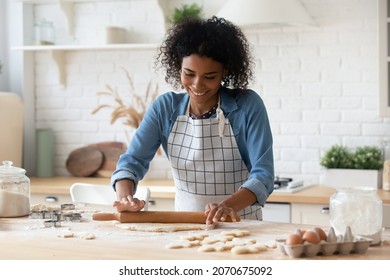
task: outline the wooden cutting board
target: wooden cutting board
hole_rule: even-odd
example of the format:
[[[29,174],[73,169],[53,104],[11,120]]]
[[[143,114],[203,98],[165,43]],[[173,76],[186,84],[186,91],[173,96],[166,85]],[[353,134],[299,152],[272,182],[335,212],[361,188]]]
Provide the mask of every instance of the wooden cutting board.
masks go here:
[[[89,145],[97,149],[102,152],[103,156],[103,162],[99,169],[96,173],[95,175],[101,177],[111,177],[112,174],[115,169],[120,156],[122,154],[126,151],[127,147],[125,143],[121,142],[117,142],[113,141],[114,142],[102,142]]]
[[[121,142],[110,141],[106,142],[102,142],[93,144],[83,147],[79,148],[75,150],[70,153],[66,162],[66,167],[69,172],[73,175],[79,177],[85,177],[94,176],[103,177],[107,178],[111,176],[116,167],[116,165],[120,155],[125,152],[127,148],[125,143]]]
[[[87,146],[85,147],[79,148],[71,152],[68,157],[66,163],[66,167],[69,172],[73,175],[77,177],[87,177],[92,175],[99,170],[103,163],[104,157],[103,153],[95,147],[91,146]]]

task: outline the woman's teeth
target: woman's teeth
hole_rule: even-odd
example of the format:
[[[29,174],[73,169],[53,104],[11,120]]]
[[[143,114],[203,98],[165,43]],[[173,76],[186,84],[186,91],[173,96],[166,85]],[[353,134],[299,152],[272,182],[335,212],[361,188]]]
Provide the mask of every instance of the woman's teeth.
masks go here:
[[[199,96],[201,96],[205,94],[207,92],[199,92],[199,93],[192,90],[193,94]]]

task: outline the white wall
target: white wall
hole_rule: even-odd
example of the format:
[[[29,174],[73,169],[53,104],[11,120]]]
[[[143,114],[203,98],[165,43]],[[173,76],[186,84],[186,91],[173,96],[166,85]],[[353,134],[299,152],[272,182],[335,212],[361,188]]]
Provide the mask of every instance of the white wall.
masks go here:
[[[6,2],[4,1],[0,1],[0,62],[2,65],[2,69],[0,75],[0,92],[3,91],[8,91],[8,87],[7,70],[6,70],[8,60],[7,62],[8,55],[6,51],[7,36],[6,35]]]
[[[383,138],[390,137],[390,120],[379,117],[377,6],[376,0],[301,0],[320,27],[313,28],[244,29],[255,50],[257,79],[253,87],[264,99],[269,112],[274,138],[276,175],[301,177],[319,180],[322,170],[319,164],[319,159],[323,150],[334,144],[343,144],[353,147],[360,145],[381,145]],[[92,143],[111,140],[126,141],[123,131],[125,127],[119,123],[110,126],[109,110],[92,116],[90,111],[99,104],[109,100],[96,97],[96,92],[103,90],[106,84],[112,85],[122,94],[128,94],[128,84],[120,67],[128,69],[133,76],[137,91],[142,94],[150,78],[154,76],[153,69],[154,50],[133,51],[72,51],[66,53],[67,88],[61,88],[55,81],[56,71],[47,52],[36,52],[35,57],[35,75],[36,128],[51,127],[56,131],[56,171],[58,175],[66,175],[65,162],[68,154],[74,149]],[[151,42],[160,40],[161,15],[152,1],[124,1],[75,4],[76,43],[98,43],[105,25],[119,24],[131,30],[135,29],[142,38],[133,39]],[[35,16],[45,16],[55,22],[58,42],[69,43],[61,16],[54,5],[40,5],[34,8]],[[152,164],[149,178],[170,178],[170,169],[163,158],[157,158]],[[159,75],[160,92],[170,89]]]

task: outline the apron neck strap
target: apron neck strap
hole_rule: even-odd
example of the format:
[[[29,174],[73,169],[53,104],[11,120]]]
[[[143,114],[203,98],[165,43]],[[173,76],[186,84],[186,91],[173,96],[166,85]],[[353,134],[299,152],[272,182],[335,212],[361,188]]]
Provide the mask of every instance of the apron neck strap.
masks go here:
[[[223,132],[224,134],[225,121],[225,117],[223,111],[220,107],[220,98],[219,96],[218,100],[216,112],[217,114],[217,118],[219,122],[218,125],[219,131],[219,135],[220,137],[224,137]],[[185,115],[188,117],[189,117],[190,101],[191,100],[189,100]]]

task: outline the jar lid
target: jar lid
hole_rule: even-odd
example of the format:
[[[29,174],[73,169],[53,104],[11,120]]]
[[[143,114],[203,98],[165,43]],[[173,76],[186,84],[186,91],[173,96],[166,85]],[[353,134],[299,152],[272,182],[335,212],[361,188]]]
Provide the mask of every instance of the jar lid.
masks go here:
[[[0,175],[7,175],[16,174],[20,174],[22,175],[26,173],[26,171],[25,169],[12,166],[14,162],[10,161],[7,160],[2,162],[3,164],[4,165],[0,166]]]

